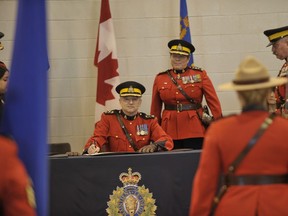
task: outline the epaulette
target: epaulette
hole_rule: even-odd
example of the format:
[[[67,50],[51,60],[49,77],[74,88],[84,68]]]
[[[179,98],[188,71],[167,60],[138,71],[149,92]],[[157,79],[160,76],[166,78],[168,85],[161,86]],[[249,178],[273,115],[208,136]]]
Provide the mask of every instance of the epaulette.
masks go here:
[[[168,70],[158,73],[158,75],[165,74],[166,73],[170,70],[172,69],[168,69]]]
[[[115,109],[113,110],[109,110],[103,113],[106,115],[113,115],[117,113],[117,112],[120,113],[120,110]]]
[[[153,119],[156,117],[153,115],[149,115],[142,112],[140,112],[139,115],[141,118],[146,119]]]
[[[205,71],[201,68],[196,66],[191,66],[190,68],[194,70],[197,70],[203,72],[201,71]]]

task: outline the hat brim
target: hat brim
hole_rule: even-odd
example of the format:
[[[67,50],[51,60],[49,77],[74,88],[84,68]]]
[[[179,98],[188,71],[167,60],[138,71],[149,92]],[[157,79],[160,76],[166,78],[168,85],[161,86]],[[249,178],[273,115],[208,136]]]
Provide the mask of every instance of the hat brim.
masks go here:
[[[270,42],[266,47],[268,47],[272,45],[273,45],[274,42]]]
[[[189,56],[190,54],[186,52],[176,51],[170,51],[170,54],[174,53],[172,54],[177,54],[182,55]]]
[[[288,82],[288,79],[285,77],[278,77],[276,78],[270,78],[269,81],[264,83],[250,84],[241,85],[232,83],[232,82],[219,85],[218,88],[220,90],[230,90],[243,91],[250,90],[267,88],[271,87],[278,86],[282,85]]]
[[[140,97],[143,95],[132,93],[124,93],[119,95],[122,97],[126,97],[131,96],[136,97]]]

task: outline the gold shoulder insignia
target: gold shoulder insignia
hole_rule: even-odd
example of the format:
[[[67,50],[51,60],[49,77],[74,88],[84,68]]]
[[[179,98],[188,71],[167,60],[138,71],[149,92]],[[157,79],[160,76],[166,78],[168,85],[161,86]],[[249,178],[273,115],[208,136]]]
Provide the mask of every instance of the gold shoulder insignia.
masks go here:
[[[118,112],[120,111],[116,109],[114,110],[109,110],[103,113],[106,115],[113,115],[117,113]]]
[[[141,117],[144,119],[153,119],[156,117],[153,115],[149,115],[142,112],[140,112],[139,115]]]
[[[172,69],[168,69],[168,70],[158,73],[158,75],[165,74]]]
[[[203,69],[202,68],[195,66],[191,66],[191,69],[201,71],[202,73]]]

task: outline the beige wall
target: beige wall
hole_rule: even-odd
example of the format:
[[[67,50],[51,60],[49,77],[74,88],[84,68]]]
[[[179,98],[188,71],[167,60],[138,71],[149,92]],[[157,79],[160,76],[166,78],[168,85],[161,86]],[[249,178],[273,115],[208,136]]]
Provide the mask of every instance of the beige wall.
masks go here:
[[[49,83],[50,89],[49,106],[50,110],[49,117],[50,130],[49,142],[70,142],[74,151],[81,151],[84,144],[93,131],[94,123],[95,98],[97,70],[93,65],[93,61],[100,10],[100,0],[47,0],[49,57],[51,65]],[[240,0],[187,0],[192,40],[196,48],[194,56],[195,64],[207,70],[215,86],[223,82],[230,81],[239,62],[245,55],[250,54],[254,55],[264,62],[274,77],[282,64],[271,53],[270,48],[265,48],[268,42],[262,33],[266,29],[288,25],[288,17],[287,0]],[[170,66],[169,61],[167,43],[170,39],[178,38],[179,32],[179,0],[110,0],[110,6],[115,29],[120,77],[121,81],[136,80],[144,84],[147,88],[143,101],[142,112],[149,112],[153,80],[156,73],[165,70]],[[5,50],[1,52],[1,59],[10,66],[14,33],[16,9],[16,0],[0,0],[0,31],[5,33],[4,41]],[[239,112],[239,105],[234,92],[223,92],[217,91],[222,104],[224,114]],[[33,41],[27,41],[32,47]]]

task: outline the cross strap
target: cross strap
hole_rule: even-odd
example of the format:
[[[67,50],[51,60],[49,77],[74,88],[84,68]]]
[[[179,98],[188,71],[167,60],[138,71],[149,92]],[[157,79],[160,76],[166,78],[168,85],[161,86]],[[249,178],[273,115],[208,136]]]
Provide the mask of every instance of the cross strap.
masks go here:
[[[137,146],[136,145],[130,135],[121,118],[119,113],[117,112],[116,111],[116,115],[122,129],[131,146],[132,146],[135,152],[139,151],[138,150]]]
[[[230,165],[228,169],[228,174],[230,174],[234,173],[236,169],[239,165],[240,163],[252,148],[253,147],[254,147],[259,138],[262,136],[266,129],[270,126],[273,121],[273,120],[276,115],[273,113],[272,113],[266,118],[265,118],[264,122],[263,122],[258,130],[255,135],[251,138],[249,142],[246,146],[242,151]]]
[[[181,93],[187,100],[193,104],[194,104],[198,107],[200,107],[197,109],[195,109],[197,114],[198,118],[203,126],[206,128],[207,128],[209,124],[206,124],[203,120],[198,110],[200,108],[202,107],[202,104],[198,103],[196,103],[194,99],[188,96],[186,92],[183,89],[177,82],[173,77],[171,74],[172,73],[168,70],[167,69],[167,73],[172,81],[177,87]]]
[[[177,87],[184,97],[193,104],[197,104],[194,100],[193,98],[189,97],[185,91],[183,89],[177,82],[173,77],[171,74],[171,73],[168,69],[167,73],[172,81]]]
[[[240,153],[236,158],[230,165],[228,168],[228,174],[224,176],[226,177],[224,179],[224,183],[221,187],[218,193],[214,198],[212,204],[209,216],[213,216],[217,207],[219,202],[226,192],[229,186],[230,186],[228,181],[227,180],[232,177],[234,176],[234,172],[235,172],[240,163],[255,145],[256,143],[266,130],[272,123],[274,118],[276,115],[272,112],[263,122],[259,128],[256,133],[250,140],[246,146]]]

